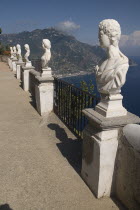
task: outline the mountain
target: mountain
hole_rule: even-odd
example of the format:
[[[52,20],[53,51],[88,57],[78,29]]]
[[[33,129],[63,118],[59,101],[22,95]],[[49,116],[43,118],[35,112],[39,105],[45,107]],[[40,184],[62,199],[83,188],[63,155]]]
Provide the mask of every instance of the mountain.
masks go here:
[[[88,72],[93,72],[94,67],[105,55],[104,51],[98,46],[91,46],[87,44],[81,42],[77,40],[72,36],[66,34],[53,28],[48,28],[46,29],[42,29],[44,30],[37,29],[31,32],[26,31],[16,34],[2,34],[0,37],[0,41],[4,44],[12,46],[19,44],[21,45],[23,54],[25,53],[24,46],[24,44],[28,44],[30,45],[31,55],[31,59],[36,58],[41,58],[42,54],[43,54],[42,43],[42,39],[48,38],[51,42],[52,48],[51,47],[52,57],[49,65],[51,66],[54,71],[57,71],[62,74],[65,73],[77,73],[81,71]]]

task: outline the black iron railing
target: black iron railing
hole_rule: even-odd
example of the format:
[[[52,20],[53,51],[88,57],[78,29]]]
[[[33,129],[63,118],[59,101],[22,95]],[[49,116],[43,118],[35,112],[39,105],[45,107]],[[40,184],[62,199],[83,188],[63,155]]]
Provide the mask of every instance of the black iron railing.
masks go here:
[[[61,120],[67,125],[70,130],[74,132],[78,137],[82,138],[82,132],[84,128],[87,123],[87,120],[83,114],[82,111],[84,108],[94,108],[97,103],[97,100],[95,96],[88,93],[60,79],[55,78],[54,81],[55,86],[54,97],[54,111],[56,115],[58,115]]]

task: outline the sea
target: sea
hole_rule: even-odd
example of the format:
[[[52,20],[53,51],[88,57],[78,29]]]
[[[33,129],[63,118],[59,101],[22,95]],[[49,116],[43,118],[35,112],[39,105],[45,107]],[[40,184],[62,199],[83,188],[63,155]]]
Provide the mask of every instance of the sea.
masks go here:
[[[133,57],[135,56],[131,57],[137,64],[136,66],[130,66],[127,74],[126,81],[126,82],[122,88],[121,93],[123,96],[123,106],[130,112],[140,117],[140,57]],[[81,81],[85,81],[88,85],[91,80],[95,87],[95,91],[96,95],[100,95],[99,94],[97,90],[96,81],[94,74],[95,73],[88,75],[81,75],[69,77],[62,78],[69,83],[73,84],[77,87],[80,88],[81,86]]]

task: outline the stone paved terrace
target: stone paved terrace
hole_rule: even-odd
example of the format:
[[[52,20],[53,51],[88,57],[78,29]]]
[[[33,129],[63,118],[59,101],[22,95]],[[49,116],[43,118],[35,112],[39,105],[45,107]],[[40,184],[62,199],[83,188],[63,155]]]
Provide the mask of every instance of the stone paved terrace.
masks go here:
[[[20,82],[15,77],[6,64],[1,62],[0,65],[0,210],[8,209],[17,210],[99,210],[124,209],[115,204],[112,199],[106,198],[100,199],[96,199],[79,175],[80,167],[79,159],[81,159],[80,154],[81,143],[76,138],[53,113],[47,118],[46,117],[42,118],[37,112],[31,104],[31,99],[28,92],[24,92],[20,86]],[[9,208],[5,207],[9,204]]]

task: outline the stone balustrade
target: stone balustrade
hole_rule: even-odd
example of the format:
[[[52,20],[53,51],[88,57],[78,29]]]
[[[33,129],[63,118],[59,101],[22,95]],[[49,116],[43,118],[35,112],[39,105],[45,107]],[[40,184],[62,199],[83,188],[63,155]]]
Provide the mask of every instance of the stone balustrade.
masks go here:
[[[135,124],[140,123],[140,118],[137,116],[130,113],[123,107],[122,102],[121,88],[125,82],[125,79],[128,68],[128,58],[120,52],[118,46],[115,50],[115,45],[118,41],[118,37],[113,39],[115,43],[114,45],[107,45],[113,31],[118,31],[118,34],[121,35],[119,24],[113,20],[103,20],[99,26],[99,32],[107,36],[108,42],[104,44],[105,40],[100,36],[100,42],[108,49],[111,54],[116,53],[115,59],[118,58],[117,63],[114,63],[114,72],[117,72],[113,81],[109,74],[107,74],[108,69],[102,69],[106,65],[96,66],[95,72],[99,91],[101,95],[101,102],[97,105],[95,110],[91,109],[87,109],[83,110],[84,115],[88,118],[88,123],[83,132],[83,143],[82,166],[81,174],[83,179],[97,198],[108,196],[115,194],[125,205],[131,209],[136,209],[140,203],[139,194],[140,196],[140,178],[140,172],[139,168],[140,162],[140,126]],[[54,87],[54,81],[51,68],[48,67],[48,63],[51,58],[51,42],[47,39],[42,40],[42,46],[44,50],[44,53],[41,59],[42,61],[42,70],[39,74],[28,59],[30,52],[29,45],[25,45],[27,51],[25,57],[26,61],[25,63],[21,62],[16,65],[17,60],[14,56],[8,60],[8,64],[17,75],[17,79],[21,79],[24,91],[30,91],[34,97],[36,108],[40,115],[48,114],[53,111]],[[105,78],[109,77],[107,80],[103,80],[103,73]],[[109,62],[109,58],[104,62]],[[109,29],[106,28],[109,24]],[[101,70],[103,71],[101,75]]]
[[[116,159],[115,169],[114,178],[114,195],[129,209],[134,209],[138,210],[140,206],[140,125],[132,124],[128,124],[122,129],[121,129],[118,140],[119,144]]]

